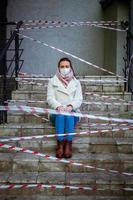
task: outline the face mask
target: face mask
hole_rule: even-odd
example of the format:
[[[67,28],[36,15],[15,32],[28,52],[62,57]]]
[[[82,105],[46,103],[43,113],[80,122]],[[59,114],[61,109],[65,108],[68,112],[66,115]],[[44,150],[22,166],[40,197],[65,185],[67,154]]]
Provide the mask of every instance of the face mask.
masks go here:
[[[65,76],[70,72],[70,67],[68,68],[62,68],[60,69],[60,73]]]

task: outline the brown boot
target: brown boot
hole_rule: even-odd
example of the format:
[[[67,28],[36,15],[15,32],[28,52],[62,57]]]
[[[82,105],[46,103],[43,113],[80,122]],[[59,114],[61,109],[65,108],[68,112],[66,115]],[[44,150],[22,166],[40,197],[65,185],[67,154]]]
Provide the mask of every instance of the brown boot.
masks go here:
[[[56,155],[57,158],[63,158],[64,148],[64,141],[57,141]]]
[[[72,141],[66,141],[65,143],[64,156],[66,158],[71,158],[72,156]]]

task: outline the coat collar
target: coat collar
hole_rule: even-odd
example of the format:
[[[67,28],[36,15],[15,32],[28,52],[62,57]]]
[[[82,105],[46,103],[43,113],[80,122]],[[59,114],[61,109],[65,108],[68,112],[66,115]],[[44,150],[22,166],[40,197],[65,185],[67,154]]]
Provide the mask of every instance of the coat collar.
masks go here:
[[[76,78],[74,77],[75,78],[71,80],[67,87],[67,89],[63,84],[60,80],[59,80],[57,76],[56,75],[53,77],[53,81],[52,81],[54,86],[57,86],[58,87],[58,91],[60,91],[64,93],[69,94],[75,91],[76,90],[77,82]]]

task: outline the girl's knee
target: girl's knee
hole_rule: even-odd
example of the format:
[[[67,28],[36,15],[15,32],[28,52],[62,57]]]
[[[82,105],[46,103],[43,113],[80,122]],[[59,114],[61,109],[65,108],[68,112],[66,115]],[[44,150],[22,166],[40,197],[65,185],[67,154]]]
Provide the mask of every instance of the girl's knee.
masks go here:
[[[74,120],[74,116],[65,116],[65,118],[67,121],[71,120],[69,121]]]

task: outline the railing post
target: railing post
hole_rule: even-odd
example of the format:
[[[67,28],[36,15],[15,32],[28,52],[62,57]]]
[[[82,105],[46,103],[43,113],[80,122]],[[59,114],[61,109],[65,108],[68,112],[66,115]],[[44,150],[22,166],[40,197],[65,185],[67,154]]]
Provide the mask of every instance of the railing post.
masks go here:
[[[130,52],[129,56],[130,54],[130,59],[129,72],[129,76],[128,83],[129,91],[132,92],[132,101],[133,99],[133,0],[131,0],[130,3],[130,12],[129,17],[130,19],[129,22],[130,20],[129,29],[130,36],[129,40],[130,50],[129,54]]]
[[[2,102],[3,100],[3,105],[7,105],[7,103],[5,103],[7,100],[7,66],[5,65],[3,77],[3,98]],[[3,122],[7,123],[7,111],[3,111]]]
[[[19,31],[17,29],[15,39],[15,77],[18,77],[19,63],[19,35],[17,34]],[[16,90],[18,87],[18,85],[16,81]]]

